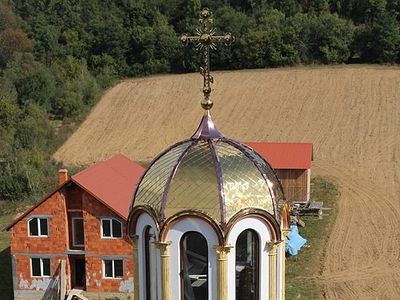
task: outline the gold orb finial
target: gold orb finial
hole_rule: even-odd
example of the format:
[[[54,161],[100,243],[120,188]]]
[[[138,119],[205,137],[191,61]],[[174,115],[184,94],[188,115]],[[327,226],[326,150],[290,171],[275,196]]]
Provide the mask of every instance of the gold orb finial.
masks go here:
[[[207,8],[203,8],[200,14],[200,26],[197,30],[197,36],[188,36],[187,34],[183,34],[180,39],[183,45],[185,46],[192,42],[195,44],[196,49],[200,49],[203,53],[203,65],[200,69],[200,74],[204,77],[203,90],[204,98],[201,102],[202,109],[209,110],[213,107],[213,102],[210,98],[211,90],[212,92],[211,85],[213,82],[213,78],[210,73],[210,49],[215,50],[216,48],[216,43],[222,41],[226,46],[230,45],[234,41],[234,37],[230,33],[226,33],[222,36],[215,36],[215,28],[211,25],[213,24],[213,20],[211,11]]]
[[[209,98],[204,98],[201,102],[201,104],[202,108],[206,110],[210,110],[211,109],[213,105],[213,101]]]

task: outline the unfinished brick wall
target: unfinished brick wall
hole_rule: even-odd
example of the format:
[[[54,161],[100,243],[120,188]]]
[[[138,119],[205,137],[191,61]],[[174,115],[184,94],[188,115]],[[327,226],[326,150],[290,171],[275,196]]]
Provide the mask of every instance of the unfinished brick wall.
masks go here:
[[[60,259],[67,259],[64,253],[67,248],[68,242],[68,236],[66,224],[66,210],[64,197],[62,196],[61,192],[57,191],[44,202],[37,207],[21,220],[12,227],[11,236],[11,252],[13,256],[13,262],[15,266],[14,283],[16,290],[45,290],[50,280],[49,278],[40,278],[31,276],[31,271],[30,258],[39,256],[50,257],[51,261],[51,274],[54,274],[58,266]],[[48,216],[48,237],[30,237],[28,230],[28,221],[35,216]]]
[[[133,271],[132,246],[125,234],[126,228],[126,221],[119,217],[111,210],[88,194],[84,192],[82,205],[84,220],[85,244],[85,249],[87,254],[85,258],[86,262],[86,288],[88,292],[132,292],[133,284]],[[122,231],[123,235],[122,239],[113,239],[107,238],[105,239],[101,237],[101,223],[100,221],[102,217],[110,217],[115,218],[121,221],[123,225]],[[124,274],[123,278],[114,279],[104,278],[103,269],[103,259],[123,259],[124,270]]]

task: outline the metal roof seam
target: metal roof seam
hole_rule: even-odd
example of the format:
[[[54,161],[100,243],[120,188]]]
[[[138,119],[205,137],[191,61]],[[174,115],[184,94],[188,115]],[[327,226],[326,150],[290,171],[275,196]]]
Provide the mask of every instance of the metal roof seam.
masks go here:
[[[226,219],[225,200],[225,196],[223,182],[223,177],[221,164],[216,150],[215,147],[213,140],[209,140],[208,142],[210,147],[213,158],[217,177],[217,181],[220,200],[220,205],[221,223],[221,227],[224,228],[226,227]]]
[[[177,159],[172,169],[165,185],[160,206],[159,219],[160,224],[164,223],[165,217],[165,213],[164,213],[166,205],[168,193],[170,188],[171,183],[176,173],[177,169],[185,156],[188,152],[191,147],[196,143],[197,143],[197,140],[193,140],[182,152]]]

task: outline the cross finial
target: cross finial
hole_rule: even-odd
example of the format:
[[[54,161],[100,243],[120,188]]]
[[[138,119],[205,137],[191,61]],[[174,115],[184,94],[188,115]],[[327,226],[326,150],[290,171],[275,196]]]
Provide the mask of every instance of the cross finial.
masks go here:
[[[203,90],[204,98],[201,103],[202,108],[206,110],[210,110],[213,106],[213,102],[210,97],[211,91],[211,85],[213,82],[213,78],[210,74],[210,49],[215,50],[216,48],[216,43],[222,41],[227,45],[229,45],[233,42],[234,38],[230,33],[226,33],[222,36],[215,35],[215,29],[213,26],[213,18],[209,8],[205,8],[201,11],[199,20],[200,24],[196,31],[197,36],[189,36],[185,34],[181,36],[181,41],[185,46],[191,43],[195,44],[196,49],[203,51],[203,65],[200,69],[200,73],[204,79]]]

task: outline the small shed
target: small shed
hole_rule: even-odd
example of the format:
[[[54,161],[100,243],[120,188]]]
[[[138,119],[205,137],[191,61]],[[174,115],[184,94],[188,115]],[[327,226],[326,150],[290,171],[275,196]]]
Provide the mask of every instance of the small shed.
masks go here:
[[[281,182],[286,199],[291,202],[294,201],[310,201],[310,179],[313,156],[313,143],[277,143],[255,142],[248,142],[247,145],[252,148],[266,159],[271,165],[276,172],[277,176]]]

